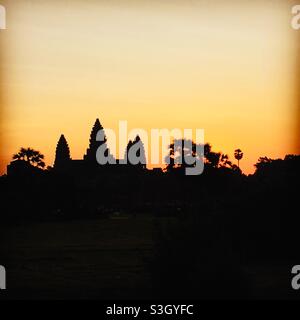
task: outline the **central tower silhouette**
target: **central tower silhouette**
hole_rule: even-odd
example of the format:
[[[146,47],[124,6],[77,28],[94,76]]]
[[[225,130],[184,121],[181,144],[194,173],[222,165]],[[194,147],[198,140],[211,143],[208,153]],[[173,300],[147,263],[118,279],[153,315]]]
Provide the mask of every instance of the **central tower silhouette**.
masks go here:
[[[101,145],[106,144],[107,139],[105,135],[103,141],[98,141],[96,140],[97,134],[100,130],[104,131],[104,129],[100,122],[98,118],[97,118],[91,132],[89,142],[89,147],[87,150],[86,155],[84,155],[84,160],[89,162],[92,163],[96,163],[96,154],[97,150]]]

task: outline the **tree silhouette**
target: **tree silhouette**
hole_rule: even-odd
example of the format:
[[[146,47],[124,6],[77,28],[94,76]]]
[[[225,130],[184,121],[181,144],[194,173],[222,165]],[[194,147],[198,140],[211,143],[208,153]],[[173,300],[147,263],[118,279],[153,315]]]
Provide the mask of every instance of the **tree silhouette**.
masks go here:
[[[220,161],[221,157],[221,153],[211,152],[207,155],[206,160],[207,158],[207,163],[211,165],[214,168],[218,168]]]
[[[286,155],[284,159],[273,159],[266,157],[260,157],[255,165],[256,169],[255,174],[253,175],[263,177],[261,176],[268,177],[268,179],[273,180],[281,178],[286,175],[297,176],[300,166],[299,167],[300,161],[300,155]]]
[[[233,169],[235,167],[234,166],[230,160],[228,155],[221,152],[213,152],[212,150],[212,146],[208,143],[207,142],[204,146],[204,152],[205,160],[205,164],[209,166],[214,168],[218,168],[222,167],[223,168],[225,167]]]
[[[43,161],[44,157],[45,156],[38,151],[31,148],[21,148],[19,152],[17,154],[13,155],[13,159],[16,160],[20,160],[28,162],[30,165],[42,168],[46,167],[45,166],[45,162]]]
[[[242,153],[241,149],[236,149],[234,153],[234,156],[237,161],[238,159],[238,169],[239,167],[239,162],[243,157],[243,151]]]
[[[175,139],[173,143],[169,147],[169,154],[165,158],[165,160],[168,164],[166,168],[166,172],[171,172],[175,169],[184,169],[188,167],[192,167],[195,166],[195,161],[203,161],[203,154],[197,154],[197,144],[190,140],[182,139]],[[204,155],[205,153],[205,145],[204,147]],[[194,161],[190,161],[193,157]]]
[[[227,166],[231,168],[233,167],[233,165],[231,161],[229,160],[229,156],[226,154],[222,154],[220,159],[221,167],[227,167]]]

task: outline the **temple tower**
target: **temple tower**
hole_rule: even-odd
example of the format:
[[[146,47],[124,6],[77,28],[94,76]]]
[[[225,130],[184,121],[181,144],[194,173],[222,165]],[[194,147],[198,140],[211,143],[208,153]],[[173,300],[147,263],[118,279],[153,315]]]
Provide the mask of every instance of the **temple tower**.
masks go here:
[[[55,161],[54,164],[54,168],[65,168],[65,167],[69,162],[71,160],[69,147],[67,142],[63,134],[62,134],[57,144],[56,151]]]
[[[146,167],[146,158],[144,144],[138,134],[135,139],[132,142],[131,140],[129,141],[125,151],[125,155],[124,157],[126,160],[128,165],[132,165],[131,161],[130,163],[129,155],[130,149],[134,154],[134,155],[136,158],[137,163],[134,163],[134,165],[140,168],[145,169]]]
[[[92,163],[96,163],[96,154],[97,150],[102,144],[106,144],[107,138],[106,140],[106,136],[104,136],[104,141],[98,141],[96,140],[97,134],[100,130],[104,130],[98,118],[96,120],[91,132],[89,142],[89,147],[87,150],[86,155],[84,155],[84,160],[89,162]]]

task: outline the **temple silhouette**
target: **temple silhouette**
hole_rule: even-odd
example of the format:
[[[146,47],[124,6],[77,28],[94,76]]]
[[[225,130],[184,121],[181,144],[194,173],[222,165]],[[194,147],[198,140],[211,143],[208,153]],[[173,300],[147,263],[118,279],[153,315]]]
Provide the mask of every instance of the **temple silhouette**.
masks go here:
[[[118,174],[124,173],[141,172],[147,171],[146,165],[143,160],[140,163],[133,165],[128,161],[128,151],[133,145],[137,145],[137,156],[140,159],[145,159],[145,152],[143,143],[138,134],[133,141],[129,140],[122,160],[116,159],[114,157],[111,153],[107,145],[107,139],[105,135],[105,131],[98,118],[97,118],[91,130],[88,147],[82,159],[72,159],[70,149],[66,138],[63,133],[59,139],[56,148],[55,158],[53,167],[51,170],[59,174],[66,174],[71,176],[84,177],[88,175],[106,174],[111,175],[115,173]],[[41,169],[31,166],[26,160],[13,160],[7,167],[7,174],[10,176],[30,176],[35,173],[38,173]],[[104,156],[111,161],[105,164],[100,164],[97,162],[96,155],[98,148],[102,146],[105,149]],[[101,141],[97,141],[97,135],[102,129],[104,137]]]
[[[117,165],[100,165],[95,157],[100,146],[109,158],[110,153],[105,136],[99,142],[98,132],[104,130],[98,118],[92,128],[86,151],[81,159],[73,160],[66,137],[61,135],[56,146],[54,166],[45,170],[43,155],[31,148],[21,148],[8,167],[8,175],[0,177],[0,185],[2,198],[1,209],[2,243],[7,242],[9,246],[1,252],[2,262],[10,267],[17,280],[9,295],[17,297],[30,295],[39,298],[41,292],[56,297],[81,297],[120,299],[131,297],[161,299],[212,299],[261,298],[293,298],[295,293],[291,287],[291,265],[300,260],[299,249],[299,233],[300,217],[297,211],[300,169],[300,155],[286,155],[284,159],[259,158],[253,175],[244,175],[237,165],[231,163],[228,156],[219,152],[214,152],[209,144],[204,145],[205,171],[199,176],[184,175],[184,163],[179,167],[173,166],[175,159],[162,171],[147,170],[143,164],[133,165],[116,159]],[[136,137],[133,141],[129,141],[123,155],[125,160],[130,152],[139,150],[131,147],[138,143],[142,146],[141,138]],[[241,159],[241,150],[236,149],[236,160]],[[35,157],[39,158],[41,167],[37,166]],[[170,145],[170,155],[174,155],[174,150]],[[142,275],[136,279],[135,274]]]
[[[98,118],[97,118],[91,130],[89,141],[89,145],[82,159],[72,159],[69,146],[64,134],[61,135],[57,144],[54,164],[53,168],[55,171],[72,173],[76,171],[77,173],[84,172],[95,172],[95,170],[109,171],[110,172],[128,170],[133,167],[128,160],[128,151],[133,145],[138,144],[138,148],[137,156],[142,159],[144,159],[145,153],[143,144],[138,134],[134,140],[134,141],[129,140],[126,150],[124,150],[124,157],[122,161],[114,158],[107,145],[107,139],[105,135],[105,131]],[[104,147],[104,156],[111,161],[106,164],[99,164],[96,158],[96,154],[99,147]],[[146,170],[146,164],[142,163],[133,166],[137,169],[142,170]],[[103,130],[104,137],[101,141],[97,141],[97,134]],[[127,157],[126,161],[123,160]],[[112,163],[117,165],[112,165]]]

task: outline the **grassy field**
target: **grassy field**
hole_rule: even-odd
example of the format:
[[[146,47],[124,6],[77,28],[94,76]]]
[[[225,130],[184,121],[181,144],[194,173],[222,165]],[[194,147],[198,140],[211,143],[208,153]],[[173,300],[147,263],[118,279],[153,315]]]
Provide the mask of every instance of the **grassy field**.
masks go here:
[[[146,263],[147,256],[151,255],[153,240],[153,218],[145,216],[141,218],[133,218],[123,217],[106,219],[39,223],[7,227],[2,233],[2,240],[5,245],[1,262],[7,268],[7,278],[8,296],[16,298],[111,298],[139,297],[147,295],[147,289],[150,284]]]
[[[1,233],[2,252],[0,263],[7,268],[7,289],[5,293],[7,298],[36,299],[56,298],[57,299],[72,298],[87,299],[85,298],[104,299],[146,298],[151,295],[151,280],[147,262],[153,251],[153,236],[156,229],[157,218],[142,215],[135,218],[123,216],[101,219],[46,222],[6,226],[2,228]],[[253,298],[273,298],[288,297],[291,291],[290,282],[291,278],[290,271],[286,266],[274,263],[258,263],[242,267],[250,282]],[[165,224],[168,220],[160,218],[159,222]]]

